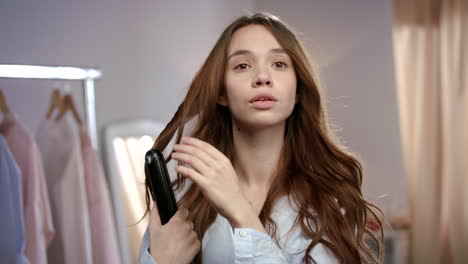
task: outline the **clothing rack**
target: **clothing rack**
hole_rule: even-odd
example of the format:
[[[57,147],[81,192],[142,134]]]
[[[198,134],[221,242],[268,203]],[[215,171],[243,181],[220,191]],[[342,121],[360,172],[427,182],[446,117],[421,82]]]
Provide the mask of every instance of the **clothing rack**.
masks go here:
[[[0,64],[0,78],[14,78],[37,79],[73,80],[77,80],[81,81],[85,100],[86,120],[90,135],[92,146],[96,149],[98,149],[98,140],[96,122],[95,99],[95,91],[94,80],[99,79],[102,75],[100,70],[92,68],[83,68],[64,66],[51,66],[29,65]]]

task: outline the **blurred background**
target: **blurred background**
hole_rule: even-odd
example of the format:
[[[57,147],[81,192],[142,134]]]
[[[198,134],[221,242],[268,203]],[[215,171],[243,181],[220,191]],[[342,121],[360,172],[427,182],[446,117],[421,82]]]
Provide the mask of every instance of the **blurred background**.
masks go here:
[[[143,157],[167,122],[171,119],[184,96],[192,79],[225,27],[239,16],[258,11],[272,12],[291,26],[301,38],[319,71],[330,120],[341,141],[360,157],[364,165],[363,193],[367,200],[379,206],[386,215],[386,263],[468,263],[468,210],[466,190],[468,186],[467,163],[468,100],[466,96],[468,52],[468,3],[464,0],[354,0],[281,1],[277,0],[130,1],[100,0],[62,1],[1,0],[0,6],[0,131],[3,138],[1,157],[17,167],[22,180],[12,188],[2,179],[2,192],[14,188],[23,200],[17,203],[23,210],[14,214],[24,222],[24,228],[15,227],[17,239],[38,239],[36,243],[26,243],[25,255],[33,263],[135,263],[147,218],[137,224],[145,212]],[[15,68],[13,73],[7,65],[29,65],[52,66],[56,78],[31,78],[31,68]],[[54,66],[70,66],[80,68],[74,79]],[[11,78],[11,74],[24,74],[27,78]],[[6,163],[2,163],[2,177],[6,177]],[[2,211],[2,218],[12,215]]]

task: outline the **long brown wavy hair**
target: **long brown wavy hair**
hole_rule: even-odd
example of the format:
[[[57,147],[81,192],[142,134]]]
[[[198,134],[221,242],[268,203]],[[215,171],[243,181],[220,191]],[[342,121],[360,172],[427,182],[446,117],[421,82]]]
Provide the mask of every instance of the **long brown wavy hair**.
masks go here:
[[[153,148],[163,151],[177,132],[176,142],[180,142],[185,124],[194,117],[198,116],[194,129],[190,136],[206,141],[232,160],[233,156],[233,136],[230,110],[226,107],[217,104],[220,95],[224,93],[224,80],[228,46],[233,35],[237,30],[248,25],[262,25],[270,31],[291,58],[293,62],[297,80],[297,95],[298,101],[286,122],[284,142],[277,170],[259,217],[262,223],[279,245],[276,233],[277,227],[270,215],[274,203],[281,194],[281,190],[285,185],[287,194],[296,202],[299,208],[295,223],[311,241],[306,250],[304,264],[317,263],[309,254],[314,247],[320,243],[329,248],[341,263],[381,263],[383,256],[382,250],[383,230],[380,218],[376,213],[379,209],[364,199],[361,191],[362,179],[362,167],[359,161],[342,146],[338,144],[329,128],[324,107],[319,91],[317,78],[304,48],[291,29],[282,21],[275,16],[265,13],[258,13],[240,17],[225,29],[191,83],[188,93],[171,120],[155,141]],[[190,209],[189,218],[194,224],[194,228],[200,239],[218,215],[196,184],[192,184],[178,202],[178,206]],[[179,173],[172,184],[176,191],[184,188],[185,180]],[[147,214],[150,210],[149,179],[146,179],[146,190]],[[378,247],[372,251],[368,244],[369,240]],[[378,227],[371,230],[368,224],[371,220]],[[202,251],[195,258],[200,262]]]

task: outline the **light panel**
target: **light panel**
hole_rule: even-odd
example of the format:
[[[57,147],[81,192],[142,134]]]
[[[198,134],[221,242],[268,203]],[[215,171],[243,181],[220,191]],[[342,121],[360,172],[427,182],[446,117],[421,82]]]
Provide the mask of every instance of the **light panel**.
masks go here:
[[[26,78],[49,79],[59,79],[78,80],[95,79],[101,77],[101,72],[95,69],[89,69],[74,67],[59,67],[45,66],[23,65],[10,65],[0,64],[0,77],[9,78]]]

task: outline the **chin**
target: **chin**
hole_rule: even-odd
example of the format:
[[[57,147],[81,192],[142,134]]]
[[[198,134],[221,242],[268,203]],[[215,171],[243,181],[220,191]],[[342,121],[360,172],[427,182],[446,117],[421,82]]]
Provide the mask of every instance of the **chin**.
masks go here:
[[[246,120],[238,121],[238,122],[241,126],[242,127],[247,127],[250,129],[264,129],[271,128],[284,125],[286,121],[286,119],[272,118],[268,118],[265,117],[261,118],[253,118]]]

